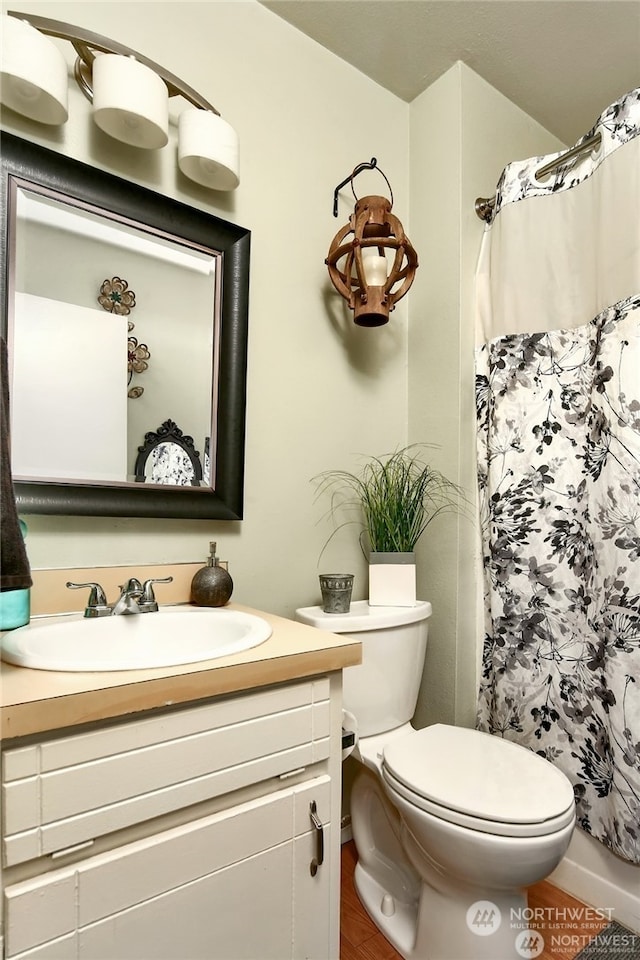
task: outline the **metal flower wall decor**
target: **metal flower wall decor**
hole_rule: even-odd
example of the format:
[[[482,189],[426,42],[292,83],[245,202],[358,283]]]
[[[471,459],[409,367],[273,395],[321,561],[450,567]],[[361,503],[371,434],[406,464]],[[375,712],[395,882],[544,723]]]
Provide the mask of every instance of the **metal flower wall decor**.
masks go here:
[[[136,305],[135,293],[128,289],[128,282],[116,276],[111,279],[105,279],[100,288],[100,294],[97,299],[103,309],[116,315],[127,316]],[[129,336],[127,349],[128,389],[127,397],[131,399],[138,399],[144,392],[144,388],[140,386],[130,386],[134,374],[141,374],[147,370],[150,353],[148,346],[143,343],[139,343],[136,337]],[[135,326],[133,322],[128,320],[128,332],[130,335]]]
[[[150,357],[150,352],[147,345],[143,343],[139,343],[136,337],[129,336],[128,341],[128,385],[130,385],[134,374],[140,374],[144,372],[148,369],[148,365],[147,361]],[[128,391],[128,397],[132,399],[138,399],[143,393],[145,388],[138,386],[133,386]],[[129,321],[128,326],[129,334],[134,328],[133,322]]]
[[[116,276],[111,279],[105,279],[100,289],[100,295],[97,300],[105,310],[112,312],[118,315],[129,315],[131,310],[136,304],[134,292],[128,289],[128,282]]]

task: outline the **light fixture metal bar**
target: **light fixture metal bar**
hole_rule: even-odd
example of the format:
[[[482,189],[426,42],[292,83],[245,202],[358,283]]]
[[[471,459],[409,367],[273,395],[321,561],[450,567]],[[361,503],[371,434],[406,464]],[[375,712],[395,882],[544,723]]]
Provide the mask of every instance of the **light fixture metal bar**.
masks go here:
[[[194,106],[211,112],[219,116],[219,111],[190,86],[158,64],[128,47],[103,36],[70,24],[21,12],[7,11],[8,15],[27,22],[41,33],[66,40],[71,43],[82,60],[90,68],[95,58],[94,51],[133,57],[140,63],[154,71],[164,82],[168,89],[169,96],[181,95]]]

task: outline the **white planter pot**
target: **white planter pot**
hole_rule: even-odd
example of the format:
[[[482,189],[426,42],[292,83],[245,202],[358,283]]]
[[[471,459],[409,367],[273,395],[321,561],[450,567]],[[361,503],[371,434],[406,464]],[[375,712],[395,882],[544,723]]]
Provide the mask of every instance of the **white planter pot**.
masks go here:
[[[416,606],[416,574],[415,553],[369,553],[369,606]]]

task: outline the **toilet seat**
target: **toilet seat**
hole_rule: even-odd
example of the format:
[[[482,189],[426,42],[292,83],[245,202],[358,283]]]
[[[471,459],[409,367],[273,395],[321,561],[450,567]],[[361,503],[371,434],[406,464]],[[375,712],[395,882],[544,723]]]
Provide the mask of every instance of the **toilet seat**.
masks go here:
[[[435,803],[409,790],[392,776],[387,770],[383,770],[383,778],[392,797],[396,794],[404,798],[414,806],[430,814],[434,817],[464,828],[497,836],[517,838],[531,838],[551,835],[562,830],[575,820],[575,809],[573,805],[564,812],[556,817],[538,823],[508,823],[470,816]]]
[[[575,814],[573,790],[567,778],[548,761],[524,747],[476,730],[440,724],[436,724],[387,743],[383,751],[382,774],[388,788],[416,806],[443,820],[479,831],[513,837],[545,836],[562,829],[573,821]]]

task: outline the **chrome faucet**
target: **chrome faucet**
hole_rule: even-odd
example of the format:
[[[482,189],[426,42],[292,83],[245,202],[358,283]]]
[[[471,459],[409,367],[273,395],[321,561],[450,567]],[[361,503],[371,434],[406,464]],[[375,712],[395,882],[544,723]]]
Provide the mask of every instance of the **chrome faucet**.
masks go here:
[[[95,618],[116,615],[135,615],[158,611],[158,604],[154,594],[153,583],[172,583],[173,577],[149,579],[142,584],[136,577],[129,578],[120,588],[120,597],[114,605],[108,604],[103,588],[98,583],[88,583],[80,584],[67,582],[66,587],[74,589],[85,587],[90,587],[90,593],[84,614],[85,618]]]
[[[139,602],[143,595],[143,587],[141,583],[137,578],[134,577],[127,580],[121,587],[121,594],[111,611],[111,616],[122,615],[134,615],[141,614],[142,612]]]

